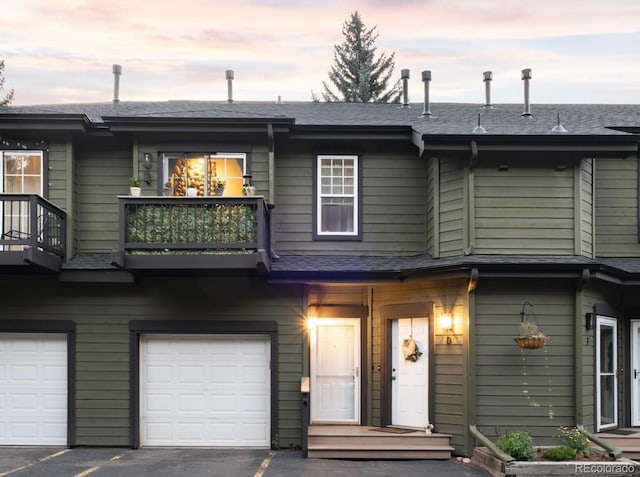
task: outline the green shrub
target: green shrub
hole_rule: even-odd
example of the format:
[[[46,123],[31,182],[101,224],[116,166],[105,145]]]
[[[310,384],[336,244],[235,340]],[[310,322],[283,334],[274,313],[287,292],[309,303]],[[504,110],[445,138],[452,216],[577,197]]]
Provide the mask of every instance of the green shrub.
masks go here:
[[[560,439],[562,444],[576,451],[576,453],[580,453],[586,455],[590,453],[590,449],[589,447],[590,441],[580,430],[575,427],[568,428],[570,427],[561,426],[559,429],[560,433]]]
[[[523,461],[536,460],[536,455],[532,438],[526,431],[513,431],[498,438],[497,445],[502,451],[508,454],[517,460]]]
[[[561,446],[550,448],[544,451],[543,455],[545,459],[556,461],[562,461],[571,460],[575,459],[577,454],[575,450],[565,445],[561,445]]]

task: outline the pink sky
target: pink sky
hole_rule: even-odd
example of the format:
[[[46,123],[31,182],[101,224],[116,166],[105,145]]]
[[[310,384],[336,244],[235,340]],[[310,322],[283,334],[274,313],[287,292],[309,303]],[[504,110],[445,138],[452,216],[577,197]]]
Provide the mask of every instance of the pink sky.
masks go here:
[[[333,58],[333,45],[342,41],[342,24],[357,9],[368,27],[378,26],[377,50],[396,54],[396,78],[404,67],[411,70],[410,100],[422,102],[421,70],[432,70],[431,100],[435,102],[483,102],[482,71],[492,70],[494,75],[492,99],[496,103],[522,101],[521,69],[532,68],[531,98],[534,103],[640,103],[640,1],[632,0],[483,0],[363,0],[359,1],[279,0],[111,0],[67,0],[59,3],[48,0],[0,0],[11,7],[3,9],[0,37],[0,59],[6,60],[5,87],[15,90],[14,105],[109,101],[113,97],[112,63],[124,67],[120,85],[120,100],[167,100],[171,99],[226,100],[225,69],[235,70],[234,95],[236,100],[310,101],[312,91],[319,95]]]

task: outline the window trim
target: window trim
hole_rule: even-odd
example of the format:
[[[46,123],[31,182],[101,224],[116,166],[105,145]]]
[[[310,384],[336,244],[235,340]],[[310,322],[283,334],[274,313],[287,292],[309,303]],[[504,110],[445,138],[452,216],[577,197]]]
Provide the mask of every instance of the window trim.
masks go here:
[[[361,158],[360,154],[330,153],[315,154],[313,173],[313,240],[317,241],[328,240],[351,241],[362,241],[362,231],[361,170],[360,164]],[[332,159],[330,158],[345,159],[353,159],[354,163],[354,195],[353,193],[354,206],[353,213],[354,231],[342,233],[338,232],[321,232],[321,209],[322,199],[320,183],[321,177],[321,159]]]
[[[9,148],[4,149],[0,147],[0,192],[6,193],[4,186],[5,173],[4,168],[4,158],[5,154],[25,154],[40,155],[40,191],[35,194],[48,199],[47,189],[46,185],[48,184],[48,157],[47,150],[32,148],[27,149]]]

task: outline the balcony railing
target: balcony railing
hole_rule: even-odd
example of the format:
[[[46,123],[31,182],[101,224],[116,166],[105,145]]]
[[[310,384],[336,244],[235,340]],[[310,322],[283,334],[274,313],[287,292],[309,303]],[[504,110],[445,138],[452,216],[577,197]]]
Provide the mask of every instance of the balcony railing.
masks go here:
[[[2,222],[0,226],[0,264],[10,264],[14,265],[32,262],[48,268],[57,269],[65,258],[66,236],[66,213],[55,205],[38,195],[20,194],[0,194],[0,212],[2,216]]]
[[[170,268],[190,269],[195,268],[240,268],[270,268],[269,252],[270,248],[269,209],[261,197],[127,197],[119,197],[120,215],[120,248],[112,261],[126,269],[147,269]]]

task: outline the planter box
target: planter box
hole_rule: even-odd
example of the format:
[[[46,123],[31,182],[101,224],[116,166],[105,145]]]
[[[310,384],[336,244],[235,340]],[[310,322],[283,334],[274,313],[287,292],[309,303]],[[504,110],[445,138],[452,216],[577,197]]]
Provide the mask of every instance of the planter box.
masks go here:
[[[640,463],[624,458],[620,458],[614,461],[592,461],[534,462],[516,461],[509,463],[505,463],[495,457],[485,447],[478,447],[473,450],[472,463],[484,469],[494,477],[521,476],[582,476],[589,475],[601,477],[636,476],[640,476]]]

